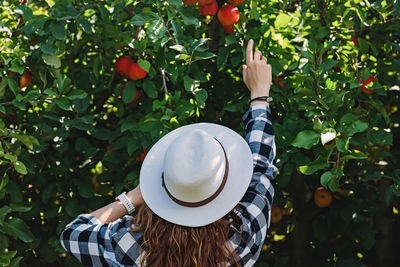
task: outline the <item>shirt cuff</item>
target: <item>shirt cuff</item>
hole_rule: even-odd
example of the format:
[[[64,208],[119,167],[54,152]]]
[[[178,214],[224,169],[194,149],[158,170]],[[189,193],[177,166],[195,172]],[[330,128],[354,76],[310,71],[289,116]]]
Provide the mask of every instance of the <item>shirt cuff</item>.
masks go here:
[[[247,125],[248,121],[252,119],[254,119],[261,116],[261,117],[265,117],[269,120],[267,121],[271,121],[271,110],[269,106],[261,104],[257,104],[249,108],[243,117],[243,122],[244,120],[245,125]]]

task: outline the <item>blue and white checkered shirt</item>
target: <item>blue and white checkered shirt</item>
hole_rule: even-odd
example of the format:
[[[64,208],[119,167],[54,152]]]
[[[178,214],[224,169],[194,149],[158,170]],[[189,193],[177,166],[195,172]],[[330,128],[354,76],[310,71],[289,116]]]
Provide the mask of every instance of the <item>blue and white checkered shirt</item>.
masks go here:
[[[264,105],[255,105],[248,110],[243,117],[246,133],[245,138],[249,145],[252,152],[254,164],[253,176],[247,192],[239,203],[238,214],[242,222],[241,230],[231,227],[229,237],[231,243],[242,266],[253,266],[258,258],[270,224],[270,213],[274,192],[271,182],[277,174],[277,169],[272,163],[275,157],[275,147],[274,134],[272,126],[270,109]],[[81,214],[65,228],[61,235],[61,244],[67,251],[72,253],[84,266],[140,266],[141,256],[144,252],[141,246],[143,242],[143,233],[130,231],[129,224],[132,218],[128,215],[109,223],[102,223],[90,214]]]

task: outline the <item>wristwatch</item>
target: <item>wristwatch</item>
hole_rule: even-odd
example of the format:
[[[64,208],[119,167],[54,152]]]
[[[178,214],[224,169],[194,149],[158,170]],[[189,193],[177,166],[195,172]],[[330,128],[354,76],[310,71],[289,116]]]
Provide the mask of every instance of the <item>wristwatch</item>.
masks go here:
[[[249,104],[250,103],[254,101],[267,101],[265,102],[269,103],[273,101],[273,98],[268,96],[260,96],[262,97],[257,97],[249,100]]]
[[[123,204],[126,209],[129,215],[135,211],[135,208],[131,201],[128,198],[126,194],[126,192],[124,192],[117,196],[115,200],[119,200]]]

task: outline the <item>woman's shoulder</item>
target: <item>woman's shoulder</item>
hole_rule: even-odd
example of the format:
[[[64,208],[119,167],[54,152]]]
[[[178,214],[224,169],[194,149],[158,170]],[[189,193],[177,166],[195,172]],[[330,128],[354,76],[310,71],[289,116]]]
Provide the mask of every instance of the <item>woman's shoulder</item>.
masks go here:
[[[134,266],[140,266],[140,257],[144,251],[142,247],[143,243],[143,231],[134,231],[129,227],[124,226],[126,227],[122,227],[118,230],[111,236],[111,240],[114,251],[116,261],[123,265]]]

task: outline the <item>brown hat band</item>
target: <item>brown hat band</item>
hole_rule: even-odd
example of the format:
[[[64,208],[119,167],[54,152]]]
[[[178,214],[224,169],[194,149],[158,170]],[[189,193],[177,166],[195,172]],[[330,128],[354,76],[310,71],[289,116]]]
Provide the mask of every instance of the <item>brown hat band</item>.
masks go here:
[[[191,207],[199,207],[205,205],[209,203],[217,197],[223,189],[226,183],[229,171],[229,164],[225,149],[224,148],[220,141],[214,138],[221,146],[223,150],[225,158],[225,171],[223,179],[220,186],[219,187],[215,193],[209,197],[201,201],[195,202],[187,202],[176,199],[168,190],[165,184],[164,177],[164,171],[162,174],[162,185],[164,188],[167,194],[173,201],[182,206]]]

